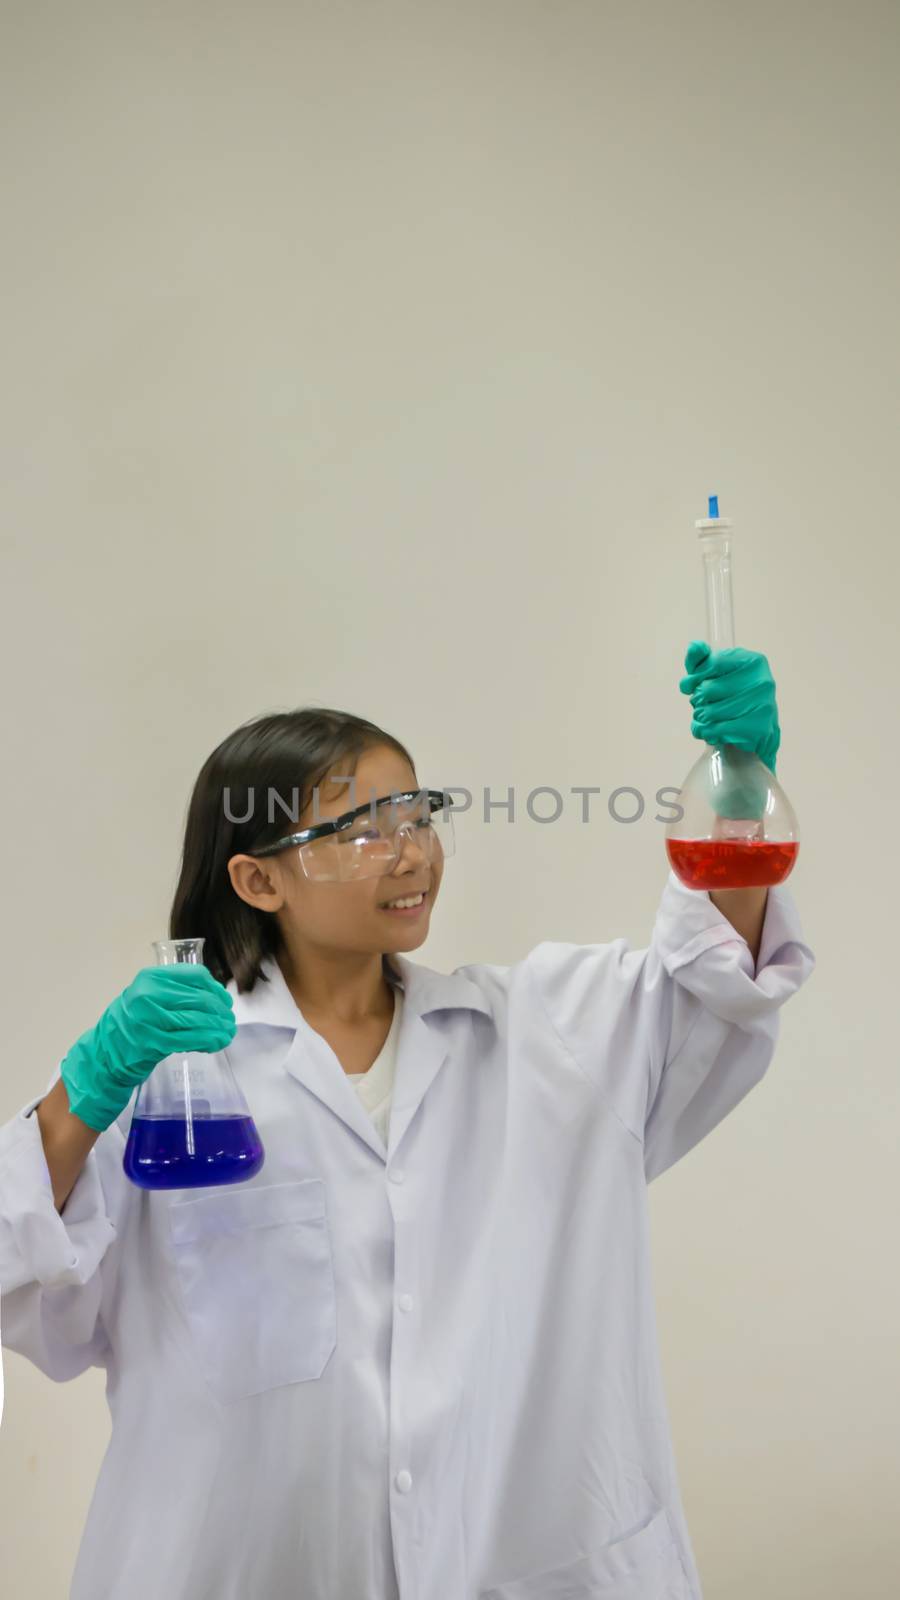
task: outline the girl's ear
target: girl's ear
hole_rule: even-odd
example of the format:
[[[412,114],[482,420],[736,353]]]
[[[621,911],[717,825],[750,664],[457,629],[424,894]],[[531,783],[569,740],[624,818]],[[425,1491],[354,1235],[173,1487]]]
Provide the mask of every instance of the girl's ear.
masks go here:
[[[239,897],[254,908],[270,912],[279,910],[285,904],[285,896],[278,867],[274,864],[246,855],[236,855],[228,860],[227,869],[232,886]]]

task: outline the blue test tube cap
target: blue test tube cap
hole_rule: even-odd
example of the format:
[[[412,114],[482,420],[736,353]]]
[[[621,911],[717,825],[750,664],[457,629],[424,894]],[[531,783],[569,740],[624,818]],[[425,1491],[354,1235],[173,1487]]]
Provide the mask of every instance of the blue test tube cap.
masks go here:
[[[708,518],[715,519],[719,518],[718,495],[710,495],[708,498]]]

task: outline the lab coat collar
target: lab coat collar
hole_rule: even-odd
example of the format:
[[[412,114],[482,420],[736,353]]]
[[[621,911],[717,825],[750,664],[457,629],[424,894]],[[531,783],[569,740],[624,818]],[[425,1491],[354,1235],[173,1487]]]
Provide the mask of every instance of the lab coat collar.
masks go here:
[[[421,965],[400,954],[393,953],[383,958],[383,968],[388,982],[402,989],[406,1011],[421,1017],[435,1010],[453,1008],[475,1009],[490,1015],[491,1009],[488,1001],[476,984],[462,973],[444,974]],[[268,982],[257,981],[252,990],[239,995],[235,979],[231,979],[226,986],[233,999],[236,1024],[259,1023],[296,1029],[304,1019],[289,989],[277,960],[271,955],[260,964]]]
[[[283,1068],[321,1101],[383,1160],[391,1160],[422,1099],[450,1055],[443,1035],[423,1020],[433,1012],[448,1009],[469,1009],[491,1015],[490,1004],[475,983],[460,973],[443,974],[416,963],[397,953],[383,960],[386,979],[402,991],[403,1001],[387,1150],[331,1046],[306,1020],[290,992],[276,958],[268,956],[261,965],[268,982],[257,981],[252,990],[239,995],[234,978],[226,986],[233,999],[235,1020],[239,1028],[251,1024],[283,1028],[293,1033]]]

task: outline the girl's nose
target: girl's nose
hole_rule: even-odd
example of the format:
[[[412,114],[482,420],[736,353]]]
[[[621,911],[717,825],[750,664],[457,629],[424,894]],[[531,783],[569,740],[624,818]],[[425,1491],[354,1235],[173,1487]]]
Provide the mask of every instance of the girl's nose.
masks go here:
[[[428,858],[421,835],[417,836],[415,823],[405,823],[399,825],[394,836],[396,856],[395,867],[403,857],[406,848],[410,848],[424,860]]]

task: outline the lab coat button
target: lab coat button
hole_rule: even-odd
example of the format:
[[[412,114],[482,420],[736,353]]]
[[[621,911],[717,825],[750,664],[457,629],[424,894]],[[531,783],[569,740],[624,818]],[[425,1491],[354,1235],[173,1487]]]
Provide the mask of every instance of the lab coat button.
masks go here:
[[[406,1493],[412,1488],[412,1478],[410,1473],[404,1469],[397,1474],[395,1481],[398,1491],[402,1493]]]
[[[388,1175],[391,1182],[397,1184],[401,1184],[404,1180],[404,1170],[397,1168],[392,1168]]]
[[[399,1305],[401,1310],[408,1311],[412,1306],[412,1295],[405,1293],[399,1297]]]

